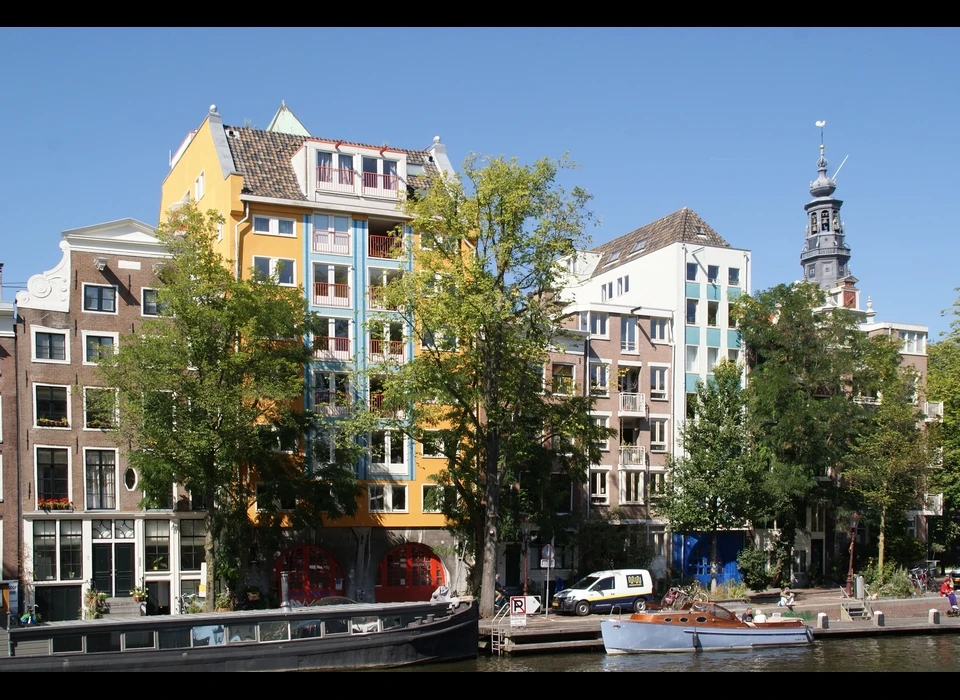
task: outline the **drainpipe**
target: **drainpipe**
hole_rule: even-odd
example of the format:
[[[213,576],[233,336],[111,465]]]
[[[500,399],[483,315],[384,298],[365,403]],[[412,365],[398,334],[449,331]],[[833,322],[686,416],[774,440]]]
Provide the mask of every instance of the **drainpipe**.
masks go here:
[[[245,208],[245,216],[235,225],[235,236],[234,240],[235,246],[235,273],[236,279],[240,280],[240,274],[239,243],[239,227],[249,219],[249,203],[246,203]]]
[[[16,456],[17,466],[16,470],[17,476],[17,544],[18,556],[17,575],[19,587],[24,580],[23,563],[24,550],[23,533],[24,526],[22,488],[22,471],[21,448],[22,443],[21,420],[21,411],[20,404],[18,356],[22,338],[22,334],[20,338],[15,338],[14,359],[14,404],[16,408]],[[25,587],[18,592],[18,609],[20,602],[25,600]],[[14,330],[16,334],[18,317],[14,317]],[[13,613],[19,617],[19,609]],[[22,330],[25,332],[25,322]]]

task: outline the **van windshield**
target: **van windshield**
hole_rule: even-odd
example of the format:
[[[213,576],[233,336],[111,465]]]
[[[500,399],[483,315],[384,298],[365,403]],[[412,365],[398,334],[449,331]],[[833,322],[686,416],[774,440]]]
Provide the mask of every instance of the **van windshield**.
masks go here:
[[[576,583],[570,586],[570,589],[577,590],[585,590],[589,588],[599,580],[599,577],[593,575],[585,577]]]

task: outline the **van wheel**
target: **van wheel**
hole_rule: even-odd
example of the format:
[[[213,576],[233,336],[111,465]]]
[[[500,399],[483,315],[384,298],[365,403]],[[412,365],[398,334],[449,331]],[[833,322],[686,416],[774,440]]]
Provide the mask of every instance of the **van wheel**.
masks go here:
[[[575,607],[575,613],[579,616],[587,616],[590,612],[590,606],[589,602],[585,601],[579,601]]]
[[[646,602],[643,598],[638,598],[635,602],[633,607],[635,612],[639,613],[646,610]]]

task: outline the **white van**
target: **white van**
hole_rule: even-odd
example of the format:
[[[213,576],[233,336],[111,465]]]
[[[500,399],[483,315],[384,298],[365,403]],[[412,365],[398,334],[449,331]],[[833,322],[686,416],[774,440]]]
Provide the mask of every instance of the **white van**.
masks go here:
[[[623,569],[602,571],[590,574],[554,596],[551,607],[554,611],[576,614],[582,616],[595,612],[603,613],[616,612],[630,613],[645,610],[648,603],[655,602],[653,580],[647,569]]]

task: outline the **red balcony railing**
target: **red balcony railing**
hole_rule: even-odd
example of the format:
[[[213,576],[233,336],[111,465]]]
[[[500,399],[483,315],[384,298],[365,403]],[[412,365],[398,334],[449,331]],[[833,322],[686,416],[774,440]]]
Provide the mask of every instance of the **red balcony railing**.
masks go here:
[[[402,356],[403,352],[404,341],[400,340],[390,340],[370,339],[370,351],[371,355],[381,355]]]
[[[342,169],[325,166],[317,166],[317,189],[349,193],[355,193],[355,172],[350,169]]]
[[[341,392],[334,392],[326,390],[317,390],[314,394],[314,405],[317,412],[330,416],[341,416],[348,414],[350,401],[348,396]]]
[[[314,283],[314,304],[322,306],[346,307],[350,306],[350,294],[349,285],[320,282]]]
[[[314,338],[314,358],[320,358],[339,357],[348,358],[350,351],[350,339],[346,337],[330,337],[320,336]]]
[[[385,298],[385,290],[383,286],[377,285],[371,285],[369,288],[370,307],[374,309],[397,311],[397,306],[394,304],[388,304]]]
[[[322,252],[346,255],[350,254],[350,235],[346,232],[314,231],[312,252]]]
[[[376,173],[362,172],[363,192],[366,195],[371,195],[392,198],[396,198],[399,188],[399,180],[398,176],[390,174],[381,175]]]
[[[385,402],[385,397],[383,393],[370,393],[370,411],[378,414],[382,416],[390,416],[395,417],[401,414],[399,407],[390,405]]]
[[[402,238],[395,236],[391,236],[369,235],[369,253],[370,257],[394,259],[398,257],[402,251]]]

